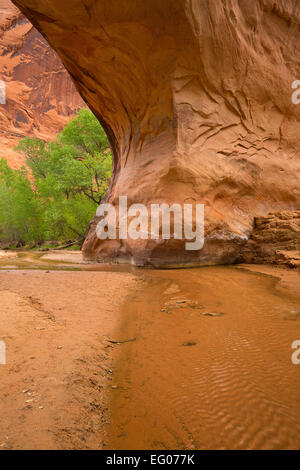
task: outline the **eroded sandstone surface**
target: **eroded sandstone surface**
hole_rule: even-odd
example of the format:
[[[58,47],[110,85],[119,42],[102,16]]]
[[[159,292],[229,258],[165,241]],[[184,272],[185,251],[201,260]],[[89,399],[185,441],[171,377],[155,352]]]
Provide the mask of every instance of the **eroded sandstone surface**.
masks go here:
[[[28,136],[49,140],[55,136],[75,113],[77,109],[85,105],[76,90],[68,74],[57,55],[49,46],[41,35],[15,6],[8,0],[0,0],[0,80],[4,82],[6,87],[6,104],[0,104],[0,158],[4,157],[12,167],[19,167],[23,162],[23,156],[13,150],[20,138]]]
[[[79,91],[106,129],[114,154],[114,172],[107,200],[117,206],[119,195],[128,195],[128,203],[177,203],[192,202],[205,204],[205,244],[201,251],[185,251],[184,240],[131,240],[99,241],[95,235],[96,218],[92,221],[84,247],[85,258],[91,259],[104,257],[138,264],[171,265],[229,263],[236,260],[252,229],[254,216],[263,216],[272,211],[300,209],[300,157],[300,106],[292,103],[292,83],[300,77],[300,4],[298,0],[227,0],[222,2],[215,0],[153,0],[149,1],[125,0],[14,0],[16,4],[56,50],[74,80]]]
[[[247,243],[243,246],[241,256],[241,261],[248,263],[262,264],[271,264],[282,265],[294,268],[300,268],[300,210],[296,211],[282,211],[278,213],[272,213],[265,216],[255,217],[254,222],[254,229]]]

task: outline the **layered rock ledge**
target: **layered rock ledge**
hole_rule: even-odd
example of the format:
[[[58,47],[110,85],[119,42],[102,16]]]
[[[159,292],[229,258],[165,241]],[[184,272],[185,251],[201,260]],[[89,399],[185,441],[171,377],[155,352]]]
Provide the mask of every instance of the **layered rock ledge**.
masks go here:
[[[201,251],[187,252],[182,240],[131,240],[101,241],[95,236],[96,218],[92,221],[83,249],[86,259],[109,259],[143,265],[168,266],[228,263],[236,261],[251,232],[254,216],[266,216],[270,211],[295,210],[300,208],[300,157],[300,105],[293,104],[291,83],[300,78],[300,5],[298,0],[227,0],[222,2],[206,0],[153,0],[149,1],[125,0],[14,0],[16,4],[56,50],[73,79],[80,93],[103,125],[109,137],[114,156],[114,170],[107,201],[117,206],[120,195],[126,195],[129,203],[179,203],[192,202],[205,204],[205,244]]]
[[[240,262],[260,264],[271,264],[282,265],[294,268],[300,268],[300,210],[298,211],[284,211],[277,213],[272,213],[266,216],[258,217],[254,218],[254,228],[249,240],[242,249]]]

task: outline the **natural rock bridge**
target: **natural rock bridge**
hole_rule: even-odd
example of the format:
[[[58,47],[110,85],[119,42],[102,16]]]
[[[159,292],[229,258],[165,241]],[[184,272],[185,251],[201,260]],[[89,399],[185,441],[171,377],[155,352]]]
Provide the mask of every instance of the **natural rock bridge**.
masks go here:
[[[125,240],[99,241],[95,234],[96,218],[92,222],[84,247],[85,257],[104,256],[140,264],[167,265],[229,263],[236,259],[251,230],[254,215],[266,215],[270,210],[297,209],[300,205],[300,106],[292,102],[292,83],[300,77],[300,4],[298,0],[226,0],[222,2],[207,0],[13,0],[16,4],[55,49],[72,77],[81,95],[98,118],[107,132],[114,153],[114,171],[107,201],[116,204],[120,195],[128,195],[128,203],[175,203],[196,202],[205,204],[205,245],[201,251],[185,251],[184,240]]]

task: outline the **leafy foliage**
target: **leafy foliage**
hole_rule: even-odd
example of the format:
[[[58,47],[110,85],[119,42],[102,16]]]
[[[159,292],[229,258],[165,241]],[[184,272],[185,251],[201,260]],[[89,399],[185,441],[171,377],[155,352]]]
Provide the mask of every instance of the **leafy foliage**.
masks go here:
[[[77,115],[52,142],[48,143],[38,139],[26,138],[21,140],[15,150],[24,153],[27,166],[18,171],[10,169],[5,160],[1,160],[0,169],[0,241],[13,244],[40,243],[46,240],[64,240],[76,238],[83,241],[89,222],[99,204],[106,193],[110,179],[112,164],[111,154],[107,138],[104,131],[95,117],[88,109],[81,109]]]

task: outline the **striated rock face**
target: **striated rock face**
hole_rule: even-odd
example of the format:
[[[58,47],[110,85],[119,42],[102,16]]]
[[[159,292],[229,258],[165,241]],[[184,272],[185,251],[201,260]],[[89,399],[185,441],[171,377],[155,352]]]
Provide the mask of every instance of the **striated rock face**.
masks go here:
[[[266,216],[256,217],[254,220],[254,229],[249,240],[242,249],[241,256],[241,261],[248,263],[252,263],[261,264],[261,263],[285,265],[289,267],[300,267],[300,210],[296,211],[284,211],[276,213],[271,213]]]
[[[0,80],[6,84],[6,104],[0,104],[0,158],[5,157],[11,166],[18,167],[24,161],[22,156],[13,151],[13,147],[18,143],[19,138],[26,136],[37,137],[48,140],[61,130],[78,108],[84,105],[69,76],[58,57],[40,34],[15,6],[8,0],[0,0]]]
[[[117,206],[119,195],[128,195],[128,203],[175,203],[194,202],[205,204],[205,244],[201,251],[186,251],[181,240],[131,240],[99,241],[95,235],[96,217],[92,222],[84,247],[85,257],[91,259],[104,256],[121,261],[160,266],[197,264],[229,263],[236,260],[251,231],[254,214],[263,216],[272,211],[300,208],[300,106],[292,103],[292,83],[300,77],[300,4],[298,0],[176,0],[153,0],[149,1],[127,0],[15,0],[14,2],[42,33],[57,52],[76,83],[79,91],[106,129],[114,154],[114,172],[107,200]]]

